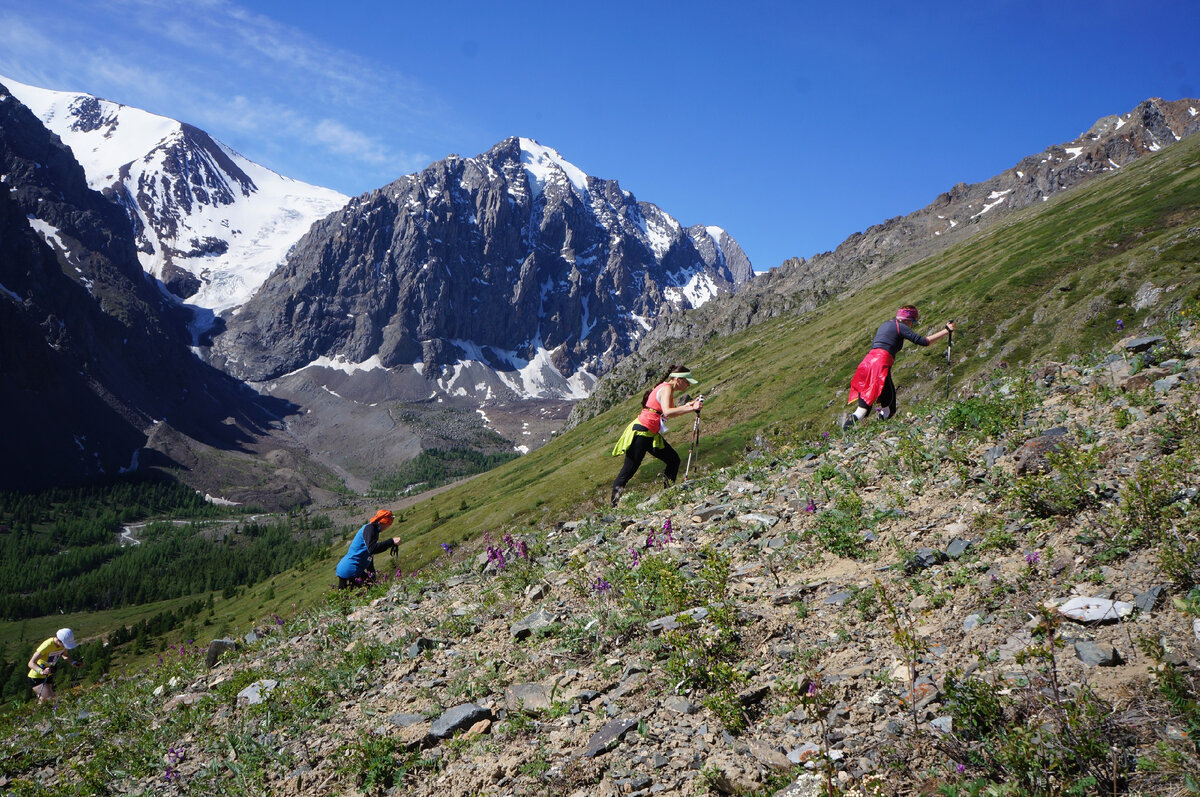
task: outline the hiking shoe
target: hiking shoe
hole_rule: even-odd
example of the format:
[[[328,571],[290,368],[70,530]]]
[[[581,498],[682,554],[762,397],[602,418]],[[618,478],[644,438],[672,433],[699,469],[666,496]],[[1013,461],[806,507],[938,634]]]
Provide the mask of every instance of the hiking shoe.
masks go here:
[[[857,418],[851,413],[843,413],[839,419],[839,426],[844,431],[848,430],[854,426],[857,420]]]
[[[618,487],[614,487],[612,490],[610,505],[613,507],[616,507],[623,492],[623,488]]]

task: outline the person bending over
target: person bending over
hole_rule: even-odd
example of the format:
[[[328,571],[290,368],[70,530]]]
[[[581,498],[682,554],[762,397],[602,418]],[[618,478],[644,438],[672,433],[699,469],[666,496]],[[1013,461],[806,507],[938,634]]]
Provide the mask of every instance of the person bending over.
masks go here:
[[[395,519],[390,510],[379,510],[371,520],[358,530],[350,544],[348,552],[338,563],[336,571],[339,580],[337,589],[344,589],[357,583],[374,580],[375,575],[373,555],[400,545],[400,537],[395,537],[380,539],[380,533],[390,527]]]
[[[920,346],[926,346],[950,334],[955,328],[954,322],[949,322],[940,330],[928,336],[920,336],[911,328],[918,322],[919,312],[914,305],[905,305],[897,310],[895,318],[882,323],[876,333],[870,349],[857,368],[852,380],[847,404],[857,404],[856,409],[851,413],[844,413],[840,420],[841,429],[846,430],[867,416],[872,406],[878,401],[880,405],[880,417],[886,420],[895,414],[897,409],[896,390],[890,374],[891,367],[905,340]]]
[[[624,463],[612,486],[611,505],[616,506],[625,486],[638,469],[647,453],[665,462],[664,480],[669,485],[675,481],[680,463],[680,456],[665,440],[661,434],[667,430],[664,419],[700,410],[700,399],[680,406],[674,404],[675,393],[697,383],[689,369],[676,365],[658,384],[644,395],[640,415],[625,430],[613,450],[613,456],[624,454]]]

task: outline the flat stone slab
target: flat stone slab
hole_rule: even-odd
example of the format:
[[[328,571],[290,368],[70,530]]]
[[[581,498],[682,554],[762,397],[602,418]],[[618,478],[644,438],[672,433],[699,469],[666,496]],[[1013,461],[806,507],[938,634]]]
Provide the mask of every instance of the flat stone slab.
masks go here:
[[[698,522],[703,522],[711,519],[719,515],[723,515],[732,509],[731,505],[727,504],[722,504],[714,506],[694,509],[691,516],[693,521]]]
[[[637,720],[629,718],[619,718],[610,721],[598,731],[590,737],[584,749],[579,755],[583,758],[594,758],[614,748],[629,730],[637,726]]]
[[[548,627],[557,621],[557,616],[544,609],[539,609],[511,626],[510,631],[513,638],[519,640],[529,637],[538,630]]]
[[[248,705],[257,705],[262,703],[278,685],[278,681],[271,679],[266,679],[252,683],[244,688],[237,696],[238,702]]]
[[[647,622],[646,628],[653,633],[675,630],[681,627],[688,620],[699,622],[705,620],[709,613],[707,607],[698,607]]]
[[[764,526],[769,529],[779,522],[779,518],[774,516],[761,513],[747,513],[735,517],[738,522],[746,524],[756,524]]]
[[[957,560],[962,557],[970,547],[973,544],[971,540],[956,538],[946,547],[945,554],[951,559]]]
[[[1069,600],[1058,608],[1059,613],[1068,618],[1080,622],[1115,622],[1132,614],[1135,607],[1130,603],[1097,597],[1076,597]]]
[[[1124,346],[1127,351],[1133,353],[1139,353],[1148,350],[1154,346],[1165,341],[1165,337],[1161,336],[1148,336],[1131,339],[1125,342]]]
[[[504,691],[505,705],[511,711],[539,712],[550,709],[552,705],[549,694],[545,687],[537,683],[524,683],[507,686]]]
[[[493,717],[490,710],[473,703],[468,703],[457,706],[446,711],[431,724],[430,735],[439,740],[448,738],[458,731],[469,728],[483,720],[489,720]]]

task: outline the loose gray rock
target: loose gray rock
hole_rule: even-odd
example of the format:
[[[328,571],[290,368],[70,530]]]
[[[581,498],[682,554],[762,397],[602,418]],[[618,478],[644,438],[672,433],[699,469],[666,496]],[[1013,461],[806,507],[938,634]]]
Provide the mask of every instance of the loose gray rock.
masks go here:
[[[610,750],[616,746],[628,731],[637,726],[637,721],[630,718],[621,718],[612,720],[590,737],[584,749],[579,755],[583,758],[594,758]]]
[[[949,716],[937,717],[929,723],[936,730],[942,733],[947,734],[952,733],[953,722],[953,718]]]
[[[706,607],[697,607],[685,611],[653,620],[646,624],[647,629],[654,633],[675,630],[681,627],[684,621],[689,619],[698,622],[707,618],[709,612]]]
[[[774,516],[761,513],[749,513],[736,516],[736,520],[741,523],[749,525],[762,525],[769,529],[779,522],[779,518]]]
[[[701,508],[693,510],[692,515],[692,520],[696,522],[703,522],[724,514],[733,508],[728,504],[722,504],[714,506]]]
[[[1164,590],[1163,586],[1155,586],[1146,591],[1135,596],[1133,603],[1136,608],[1141,612],[1145,614],[1151,613],[1159,601]]]
[[[237,702],[248,705],[257,705],[262,703],[278,685],[278,681],[271,679],[266,679],[252,683],[237,694]]]
[[[827,597],[823,602],[827,605],[834,605],[839,606],[847,602],[853,595],[847,591],[838,591]]]
[[[1181,377],[1177,375],[1170,375],[1154,382],[1152,386],[1156,394],[1163,394],[1167,393],[1174,388],[1179,386],[1183,381]]]
[[[1074,646],[1077,657],[1088,667],[1102,666],[1100,667],[1115,666],[1124,663],[1118,651],[1112,645],[1101,645],[1088,641],[1077,641]]]
[[[945,554],[951,559],[957,560],[962,557],[973,543],[969,540],[963,539],[954,539],[946,549]]]
[[[1131,353],[1138,353],[1146,351],[1160,343],[1165,342],[1165,337],[1161,336],[1148,336],[1144,337],[1135,338],[1125,342],[1125,349]]]
[[[490,710],[473,703],[468,703],[457,706],[446,711],[431,724],[430,735],[439,740],[448,738],[456,732],[470,727],[481,720],[493,718]]]
[[[543,608],[529,615],[511,626],[510,631],[513,638],[519,640],[527,638],[537,631],[550,626],[557,621],[557,616]]]
[[[412,642],[405,651],[405,658],[412,659],[419,657],[424,652],[435,648],[437,644],[435,641],[421,637]]]
[[[1007,454],[1007,449],[1003,446],[999,445],[991,448],[984,455],[985,466],[990,470],[999,459]]]
[[[697,706],[685,698],[676,696],[672,696],[663,701],[663,707],[678,714],[689,715],[694,714],[699,710]]]
[[[947,557],[945,553],[928,548],[921,548],[905,563],[904,570],[906,574],[911,575],[921,570],[946,561]]]
[[[236,639],[225,638],[212,640],[209,645],[206,652],[206,666],[210,669],[214,668],[217,664],[221,656],[226,652],[235,650],[240,646]]]
[[[545,687],[536,683],[513,684],[504,689],[505,706],[512,711],[523,711],[534,713],[549,710],[553,706],[549,694]]]

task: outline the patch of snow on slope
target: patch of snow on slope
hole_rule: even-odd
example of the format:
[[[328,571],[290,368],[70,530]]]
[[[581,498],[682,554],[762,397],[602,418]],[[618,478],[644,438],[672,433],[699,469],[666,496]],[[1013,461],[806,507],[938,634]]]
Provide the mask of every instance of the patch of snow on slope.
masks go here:
[[[522,164],[536,193],[540,194],[545,185],[559,174],[565,177],[575,189],[580,198],[587,198],[587,175],[565,159],[556,150],[544,146],[531,139],[519,138]]]
[[[455,374],[442,389],[450,388],[459,377],[459,369],[482,367],[492,372],[510,389],[518,395],[527,398],[548,398],[579,399],[586,398],[596,381],[596,377],[582,368],[565,378],[553,364],[550,351],[538,345],[533,359],[529,360],[519,356],[513,351],[486,346],[489,356],[485,356],[484,347],[471,341],[455,339],[448,341],[463,352],[463,357],[455,366]],[[496,369],[488,363],[500,360],[511,366],[512,371]]]
[[[1005,197],[1012,189],[1007,189],[1004,191],[994,191],[989,194],[988,199],[993,201],[985,204],[982,210],[969,218],[975,218],[979,217],[996,207],[1004,203]]]
[[[290,376],[308,368],[319,367],[342,371],[348,374],[352,374],[358,371],[377,370],[387,370],[382,364],[377,354],[359,363],[351,363],[342,355],[332,358],[324,355],[301,367],[285,375]]]
[[[1069,147],[1064,149],[1071,156],[1070,160],[1074,160],[1079,157],[1082,153],[1083,149],[1082,147]]]
[[[709,276],[702,272],[698,272],[682,287],[670,287],[663,290],[664,297],[673,303],[680,304],[684,298],[689,302],[692,308],[699,307],[718,294],[718,287]]]

